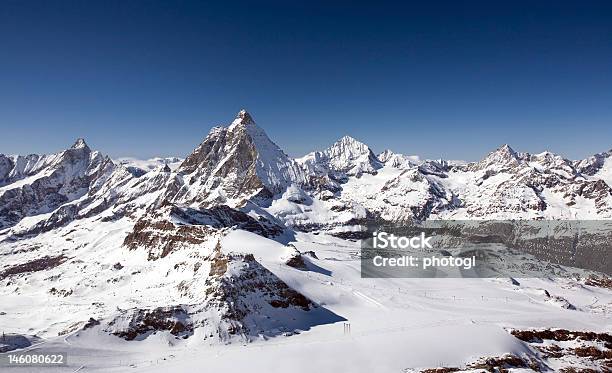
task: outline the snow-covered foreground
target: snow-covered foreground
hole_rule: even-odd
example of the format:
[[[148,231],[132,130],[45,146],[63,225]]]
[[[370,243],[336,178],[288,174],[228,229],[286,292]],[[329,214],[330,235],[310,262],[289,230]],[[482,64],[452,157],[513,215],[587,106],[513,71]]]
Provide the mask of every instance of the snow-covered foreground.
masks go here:
[[[360,275],[359,248],[357,243],[323,235],[299,234],[294,245],[302,252],[313,250],[319,259],[308,258],[308,271],[285,266],[283,259],[287,247],[247,231],[233,231],[221,241],[223,250],[229,252],[249,252],[268,269],[294,289],[346,320],[333,323],[322,323],[298,334],[261,339],[250,343],[208,344],[196,338],[178,339],[166,332],[158,332],[141,341],[127,341],[92,329],[79,331],[59,337],[49,337],[27,349],[42,352],[68,352],[69,366],[53,368],[53,371],[154,372],[222,371],[227,372],[335,372],[342,371],[365,372],[401,372],[407,369],[447,366],[461,366],[483,356],[497,356],[507,353],[531,355],[535,353],[528,345],[511,335],[506,328],[560,328],[606,332],[612,331],[612,291],[583,285],[569,279],[518,279],[521,285],[513,285],[510,279],[362,279]],[[9,315],[29,304],[22,297],[3,294],[1,308]],[[2,324],[5,332],[25,334],[33,319],[19,318]],[[21,311],[31,317],[42,313],[47,324],[54,318],[62,319],[62,314],[45,314],[44,307]],[[572,310],[561,307],[546,295],[545,290],[552,296],[561,296],[577,308]],[[52,368],[19,368],[19,371],[45,371]]]

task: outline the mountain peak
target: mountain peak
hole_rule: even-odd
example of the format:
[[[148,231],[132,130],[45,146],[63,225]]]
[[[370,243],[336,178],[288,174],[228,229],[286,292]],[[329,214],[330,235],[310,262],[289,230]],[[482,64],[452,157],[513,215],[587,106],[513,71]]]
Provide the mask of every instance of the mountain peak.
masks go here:
[[[250,114],[245,109],[241,109],[236,116],[229,128],[231,130],[236,127],[239,126],[244,126],[252,124],[254,126],[255,122]]]
[[[497,149],[489,153],[484,159],[474,165],[474,170],[482,170],[491,167],[495,168],[514,167],[520,165],[522,161],[522,155],[520,155],[515,151],[507,144],[504,144]]]
[[[178,169],[178,173],[184,175],[191,174],[190,179],[199,185],[191,189],[196,192],[189,192],[181,196],[180,191],[171,199],[192,202],[196,200],[204,204],[209,203],[219,196],[228,200],[245,198],[256,194],[263,198],[282,191],[290,184],[303,184],[306,180],[305,176],[295,161],[289,158],[267,135],[254,121],[250,114],[245,110],[241,110],[237,115],[229,127],[215,127],[198,147],[185,160]]]
[[[250,117],[250,115],[246,109],[243,108],[238,112],[237,117],[245,118],[246,117]]]
[[[353,144],[363,144],[363,143],[349,135],[345,135],[339,139],[336,143]]]
[[[485,159],[495,160],[499,161],[503,160],[507,161],[512,160],[518,160],[520,157],[518,153],[511,147],[507,144],[503,144],[502,146],[493,151],[489,153]]]
[[[377,157],[380,161],[384,163],[391,158],[396,155],[392,150],[388,149],[386,149],[381,153],[377,155]]]
[[[78,138],[75,142],[71,147],[71,149],[81,149],[88,148],[88,146],[83,138]]]
[[[414,155],[410,156],[398,153],[394,153],[391,149],[386,149],[381,153],[377,155],[378,160],[384,164],[396,168],[408,168],[422,163],[419,157]]]
[[[358,153],[362,154],[371,152],[370,148],[364,143],[348,135],[345,135],[335,142],[329,149],[333,153],[350,151],[349,152],[353,153]]]
[[[382,165],[370,148],[365,144],[350,136],[346,135],[339,139],[329,148],[321,152],[315,152],[303,158],[303,162],[308,163],[321,163],[325,164],[323,168],[341,172],[351,176],[359,176],[364,173],[375,174],[377,169],[382,167]]]
[[[503,144],[503,145],[499,147],[496,151],[496,152],[501,153],[506,153],[515,155],[517,154],[511,146],[507,144]]]

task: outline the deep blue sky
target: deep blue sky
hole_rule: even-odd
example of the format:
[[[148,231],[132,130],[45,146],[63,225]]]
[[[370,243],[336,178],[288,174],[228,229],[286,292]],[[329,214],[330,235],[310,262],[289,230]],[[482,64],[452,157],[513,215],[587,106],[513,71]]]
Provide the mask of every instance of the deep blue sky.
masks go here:
[[[91,146],[113,156],[185,155],[199,143],[213,125],[230,122],[239,109],[245,106],[276,143],[293,157],[328,146],[345,133],[362,140],[378,152],[388,147],[396,151],[425,157],[475,160],[503,143],[510,143],[516,150],[537,152],[548,149],[574,159],[612,148],[612,1],[451,2],[400,5],[379,0],[363,6],[355,2],[313,1],[244,2],[106,1],[50,1],[4,0],[0,2],[0,153],[52,152],[67,147],[77,137],[84,136]]]

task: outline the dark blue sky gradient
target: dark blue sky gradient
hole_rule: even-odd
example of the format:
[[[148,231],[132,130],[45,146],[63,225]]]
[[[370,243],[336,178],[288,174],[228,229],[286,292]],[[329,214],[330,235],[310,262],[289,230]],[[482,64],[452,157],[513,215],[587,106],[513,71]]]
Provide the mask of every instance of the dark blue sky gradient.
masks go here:
[[[83,135],[91,146],[113,156],[187,155],[202,139],[213,125],[229,122],[240,108],[246,107],[274,141],[294,157],[327,146],[347,133],[369,144],[377,152],[389,147],[395,151],[431,158],[476,160],[501,144],[510,143],[516,150],[537,152],[548,149],[574,159],[612,148],[612,1],[422,2],[413,4],[379,1],[368,3],[329,1],[228,2],[134,1],[22,1],[0,1],[0,153],[52,152],[67,147],[75,138]]]

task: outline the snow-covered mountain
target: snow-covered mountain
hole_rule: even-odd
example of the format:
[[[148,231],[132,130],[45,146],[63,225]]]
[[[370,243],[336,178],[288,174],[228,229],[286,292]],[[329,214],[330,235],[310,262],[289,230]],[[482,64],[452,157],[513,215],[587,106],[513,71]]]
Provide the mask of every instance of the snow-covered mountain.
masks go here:
[[[8,157],[1,154],[2,163],[6,166],[1,173],[5,175],[2,181],[4,186],[0,187],[0,229],[14,226],[26,218],[34,216],[42,216],[47,220],[61,219],[60,215],[69,210],[70,203],[82,199],[83,204],[93,202],[92,198],[104,185],[111,182],[110,178],[117,169],[112,161],[98,152],[92,152],[83,139],[78,139],[69,149],[52,155],[33,155]]]
[[[387,149],[380,154],[379,153],[377,157],[385,166],[389,166],[397,168],[408,168],[413,165],[422,163],[419,156],[407,156],[402,154],[394,153],[391,149]]]
[[[401,222],[443,219],[612,219],[612,150],[575,162],[549,152],[536,154],[518,153],[506,144],[474,163],[425,160],[387,150],[377,156],[367,145],[347,135],[326,149],[293,160],[280,149],[243,109],[229,125],[214,128],[187,158],[162,158],[145,161],[122,159],[115,161],[89,148],[83,139],[56,155],[0,156],[0,297],[0,326],[17,333],[48,338],[62,336],[71,343],[119,337],[129,341],[161,338],[165,343],[212,344],[255,341],[298,334],[317,326],[370,318],[378,312],[390,312],[386,304],[392,304],[391,320],[409,319],[407,312],[438,312],[437,317],[450,320],[436,300],[410,296],[407,302],[388,292],[409,292],[414,282],[375,283],[385,296],[383,300],[359,278],[357,237],[361,227],[376,221]],[[538,286],[548,286],[563,294],[564,285],[577,288],[573,301],[589,316],[588,326],[599,322],[588,292],[605,301],[612,300],[609,290],[585,289],[583,280],[545,285],[533,279],[520,289],[532,295],[538,305],[521,305],[526,313],[508,323],[519,323],[533,313],[548,310],[561,319],[567,315],[556,306],[564,302],[539,294]],[[509,296],[516,285],[486,283],[478,283],[470,294],[479,299],[481,293]],[[45,308],[48,317],[36,316]],[[608,303],[600,312],[610,312]]]
[[[178,176],[164,197],[170,201],[185,204],[196,204],[203,206],[222,203],[234,206],[246,199],[267,199],[281,192],[293,183],[304,184],[306,180],[305,174],[295,161],[291,159],[275,144],[267,136],[246,111],[242,109],[229,127],[215,127],[204,140],[185,160],[176,171]]]
[[[349,136],[344,136],[326,150],[311,153],[300,159],[298,161],[306,170],[309,175],[314,175],[318,176],[332,174],[336,180],[345,180],[351,176],[359,177],[364,174],[376,174],[378,169],[382,168],[382,163],[368,146]]]

